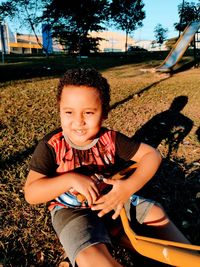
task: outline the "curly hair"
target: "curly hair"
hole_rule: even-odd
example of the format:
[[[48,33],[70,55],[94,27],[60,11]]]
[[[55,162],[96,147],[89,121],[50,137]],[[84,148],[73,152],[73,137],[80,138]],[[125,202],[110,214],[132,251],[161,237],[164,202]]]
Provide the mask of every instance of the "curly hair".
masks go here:
[[[107,117],[109,111],[110,105],[110,86],[107,81],[96,69],[92,68],[79,68],[77,69],[71,69],[66,71],[61,79],[60,79],[57,90],[57,99],[58,103],[60,102],[61,98],[62,91],[64,87],[69,85],[80,86],[86,86],[96,88],[99,93],[102,105],[103,115],[105,117]]]

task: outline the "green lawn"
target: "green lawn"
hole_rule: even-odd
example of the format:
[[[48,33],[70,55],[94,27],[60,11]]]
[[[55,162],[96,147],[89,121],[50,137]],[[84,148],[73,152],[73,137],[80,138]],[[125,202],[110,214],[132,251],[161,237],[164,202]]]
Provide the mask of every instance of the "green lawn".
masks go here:
[[[108,80],[111,86],[111,111],[105,125],[121,131],[128,135],[132,136],[156,115],[168,110],[175,97],[180,96],[187,96],[188,102],[180,113],[192,122],[192,129],[178,145],[178,151],[173,150],[169,156],[169,144],[164,136],[158,146],[164,158],[161,168],[153,181],[144,190],[144,194],[161,202],[177,225],[193,243],[200,244],[200,210],[199,206],[200,182],[199,172],[200,168],[199,156],[200,148],[199,142],[200,112],[200,93],[199,89],[200,79],[200,69],[192,69],[172,75],[161,74],[144,71],[148,68],[152,68],[162,62],[157,58],[145,58],[133,56],[128,58],[120,57],[98,58],[94,57],[78,64],[76,59],[63,57],[55,58],[24,59],[19,62],[0,65],[1,77],[1,107],[0,111],[1,123],[0,133],[1,161],[1,199],[2,224],[0,262],[6,266],[56,266],[61,259],[62,249],[52,229],[48,212],[45,205],[31,206],[25,202],[23,194],[23,186],[28,170],[28,162],[37,143],[44,135],[59,125],[55,94],[59,76],[68,68],[75,66],[93,66],[99,69]],[[124,258],[124,266],[141,266],[142,259],[137,259],[125,251],[114,254],[120,258]],[[147,262],[145,266],[155,266],[154,263]]]

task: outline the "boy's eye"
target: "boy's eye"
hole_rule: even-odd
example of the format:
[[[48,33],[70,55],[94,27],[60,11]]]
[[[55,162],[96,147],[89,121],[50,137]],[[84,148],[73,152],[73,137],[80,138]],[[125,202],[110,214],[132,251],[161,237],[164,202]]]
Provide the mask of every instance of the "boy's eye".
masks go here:
[[[67,115],[71,115],[73,113],[70,111],[65,111],[66,116]]]
[[[85,114],[86,116],[93,115],[95,113],[91,111],[86,111]]]

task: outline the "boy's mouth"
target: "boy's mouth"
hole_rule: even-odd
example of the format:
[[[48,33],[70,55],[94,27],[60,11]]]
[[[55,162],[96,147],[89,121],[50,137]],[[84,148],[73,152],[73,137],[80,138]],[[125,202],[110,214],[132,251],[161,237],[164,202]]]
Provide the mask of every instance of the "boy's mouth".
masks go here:
[[[80,136],[85,134],[86,132],[86,130],[80,129],[74,129],[73,132],[78,135],[80,135]]]

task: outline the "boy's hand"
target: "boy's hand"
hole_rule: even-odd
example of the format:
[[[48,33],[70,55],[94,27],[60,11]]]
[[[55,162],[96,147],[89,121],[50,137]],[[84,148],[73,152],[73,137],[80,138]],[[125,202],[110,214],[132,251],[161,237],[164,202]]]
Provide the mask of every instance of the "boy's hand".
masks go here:
[[[103,216],[107,213],[113,210],[115,211],[112,217],[112,219],[116,219],[119,215],[124,205],[131,195],[132,194],[129,189],[126,184],[126,180],[120,180],[104,179],[103,181],[107,184],[112,185],[113,187],[110,192],[106,194],[101,196],[94,204],[91,208],[93,210],[101,210],[98,214],[99,218]]]
[[[93,179],[92,178],[81,174],[77,174],[76,177],[73,182],[72,187],[79,193],[85,197],[87,201],[89,206],[90,206],[98,199],[99,195],[99,191]]]

